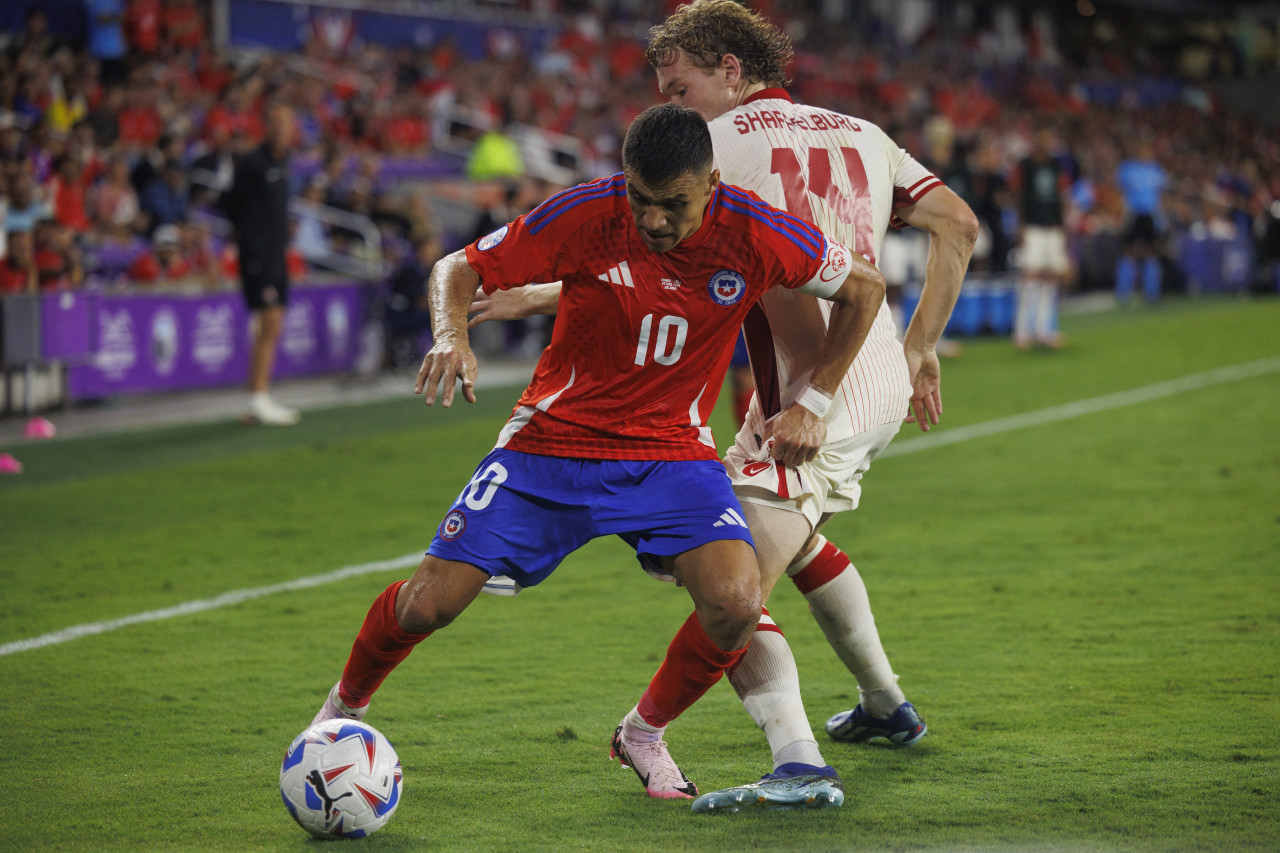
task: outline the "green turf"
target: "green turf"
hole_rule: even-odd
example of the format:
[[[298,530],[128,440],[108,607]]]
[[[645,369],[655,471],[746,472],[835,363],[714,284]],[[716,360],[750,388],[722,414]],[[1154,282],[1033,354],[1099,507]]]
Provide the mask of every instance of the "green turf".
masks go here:
[[[689,605],[687,594],[644,577],[619,541],[597,541],[570,558],[549,582],[512,600],[483,598],[452,627],[431,639],[390,677],[369,718],[396,743],[406,770],[404,801],[389,827],[359,845],[384,850],[1276,850],[1280,838],[1280,375],[1271,374],[1123,408],[879,460],[865,481],[863,508],[828,527],[866,577],[882,636],[908,695],[924,712],[932,733],[913,750],[821,743],[849,786],[846,807],[828,812],[691,816],[685,804],[648,800],[632,774],[606,761],[608,733],[640,694]],[[495,436],[515,391],[489,389],[480,408],[440,412],[409,400],[308,414],[298,429],[265,431],[225,423],[21,446],[27,474],[0,482],[0,643],[418,551]],[[0,744],[0,781],[8,805],[0,849],[314,850],[280,805],[275,781],[283,749],[309,719],[335,678],[370,599],[401,572],[390,571],[0,657],[5,735]],[[1276,355],[1280,303],[1206,301],[1069,319],[1067,351],[1017,353],[1003,341],[978,341],[944,367],[945,430]],[[674,755],[704,790],[746,781],[768,770],[765,741],[722,684],[669,730]],[[795,649],[813,725],[856,701],[856,692],[793,589],[781,587],[769,605]],[[720,414],[717,438],[731,439]]]

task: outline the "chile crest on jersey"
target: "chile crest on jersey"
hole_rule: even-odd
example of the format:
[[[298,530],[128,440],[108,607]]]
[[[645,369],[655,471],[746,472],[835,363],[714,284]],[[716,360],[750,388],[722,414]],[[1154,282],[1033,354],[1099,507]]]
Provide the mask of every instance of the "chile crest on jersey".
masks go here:
[[[740,301],[746,292],[747,286],[745,278],[738,272],[726,269],[718,271],[711,276],[708,282],[708,291],[711,298],[716,304],[723,306],[730,306]]]

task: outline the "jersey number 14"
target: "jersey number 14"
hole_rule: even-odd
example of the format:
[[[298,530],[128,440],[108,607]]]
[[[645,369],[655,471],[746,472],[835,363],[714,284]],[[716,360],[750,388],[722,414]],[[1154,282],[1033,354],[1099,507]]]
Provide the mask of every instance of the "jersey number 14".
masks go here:
[[[824,148],[810,148],[808,154],[808,178],[807,182],[798,156],[792,148],[775,148],[772,153],[771,172],[780,176],[787,211],[813,224],[818,224],[809,197],[809,192],[824,200],[838,220],[852,227],[855,244],[852,248],[872,263],[876,263],[873,239],[873,215],[865,166],[857,149],[843,147],[839,149],[851,191],[848,196],[835,184],[832,161],[834,152]]]

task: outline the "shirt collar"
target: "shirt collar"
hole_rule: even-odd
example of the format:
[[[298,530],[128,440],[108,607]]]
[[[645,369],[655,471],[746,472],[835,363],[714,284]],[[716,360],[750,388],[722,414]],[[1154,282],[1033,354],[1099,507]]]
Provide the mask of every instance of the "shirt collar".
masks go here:
[[[781,88],[766,88],[750,95],[743,99],[742,105],[758,100],[771,99],[780,99],[788,101],[792,101],[791,95]]]

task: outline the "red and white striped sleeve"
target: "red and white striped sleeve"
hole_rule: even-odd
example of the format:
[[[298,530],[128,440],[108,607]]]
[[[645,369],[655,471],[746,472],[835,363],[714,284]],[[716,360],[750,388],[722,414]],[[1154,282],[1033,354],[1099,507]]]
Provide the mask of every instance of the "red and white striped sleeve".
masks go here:
[[[943,185],[942,181],[905,151],[899,149],[900,157],[894,170],[893,214],[890,224],[897,229],[907,225],[895,214],[898,210],[915,204],[929,192]]]

